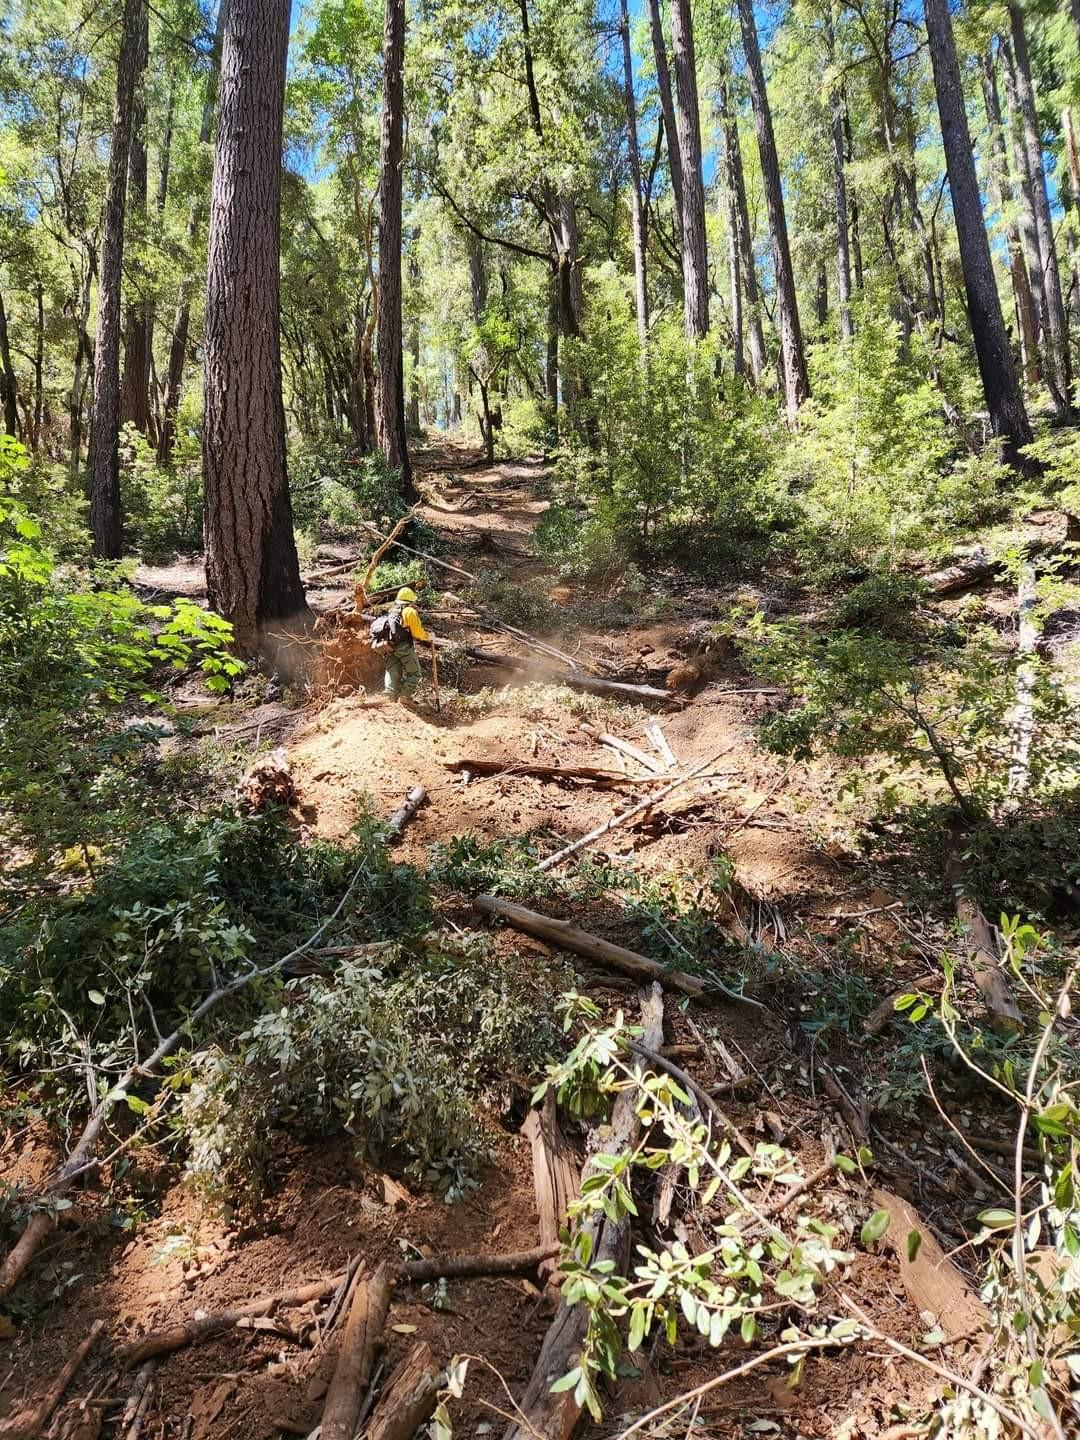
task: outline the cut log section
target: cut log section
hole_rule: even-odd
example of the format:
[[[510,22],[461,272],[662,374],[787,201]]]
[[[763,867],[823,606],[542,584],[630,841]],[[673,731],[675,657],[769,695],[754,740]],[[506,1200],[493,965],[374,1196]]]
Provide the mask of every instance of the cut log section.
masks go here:
[[[348,1319],[342,1337],[336,1368],[326,1397],[321,1426],[321,1440],[354,1440],[360,1409],[370,1378],[376,1345],[382,1334],[390,1304],[392,1281],[391,1269],[382,1264],[370,1278],[362,1277],[356,1281]]]
[[[415,816],[428,799],[428,791],[422,786],[418,785],[411,788],[404,803],[392,814],[386,824],[386,834],[387,844],[400,839],[406,826]]]
[[[994,931],[979,905],[965,892],[960,833],[955,830],[949,839],[946,863],[946,878],[954,892],[956,917],[968,936],[967,948],[975,980],[993,1025],[1004,1032],[1017,1032],[1022,1026],[1022,1017],[1001,963]]]
[[[551,1385],[578,1364],[588,1324],[587,1307],[562,1305],[545,1337],[534,1371],[519,1405],[519,1418],[511,1422],[504,1433],[504,1440],[568,1440],[582,1412],[572,1390],[551,1394]],[[612,1112],[610,1132],[603,1143],[606,1153],[618,1155],[635,1144],[639,1131],[636,1086],[621,1092]],[[592,1264],[608,1259],[621,1269],[625,1265],[629,1236],[629,1218],[614,1223],[605,1218],[589,1222],[593,1235]],[[645,1044],[655,1051],[663,1042],[663,999],[659,985],[641,993]],[[583,1179],[591,1173],[591,1165],[586,1167]]]
[[[579,672],[559,671],[547,669],[538,663],[507,654],[466,645],[465,652],[468,657],[478,662],[510,670],[541,682],[559,684],[599,695],[624,696],[631,699],[671,703],[672,695],[665,690],[650,686],[602,679]]]
[[[534,1189],[538,1213],[540,1241],[543,1246],[553,1246],[557,1255],[560,1229],[566,1222],[568,1205],[578,1196],[578,1172],[572,1161],[571,1152],[558,1123],[554,1092],[549,1089],[541,1106],[530,1111],[522,1130],[529,1140],[532,1151]],[[549,1289],[558,1284],[558,1269],[553,1259],[541,1264],[540,1271]]]
[[[650,774],[657,775],[663,773],[664,765],[654,757],[622,738],[601,730],[597,727],[585,722],[581,727],[583,731],[591,736],[600,744],[617,752],[632,760]]]
[[[701,998],[707,987],[701,978],[677,970],[669,970],[659,963],[635,952],[590,934],[571,921],[551,918],[499,897],[481,893],[472,903],[483,914],[500,918],[513,927],[562,949],[569,950],[626,973],[639,980],[653,980],[695,998]]]
[[[668,771],[675,771],[678,767],[678,761],[663,731],[657,722],[652,722],[646,726],[646,733],[653,744]]]
[[[530,776],[559,783],[567,781],[584,781],[595,785],[599,788],[614,788],[640,785],[659,778],[655,776],[634,779],[618,772],[591,766],[555,765],[531,761],[496,760],[475,758],[461,758],[442,762],[444,767],[456,773],[466,772],[471,776]]]
[[[435,1362],[430,1348],[425,1341],[416,1343],[392,1373],[383,1388],[368,1425],[363,1432],[364,1440],[409,1440],[434,1411],[443,1375]]]
[[[947,1342],[989,1330],[991,1314],[947,1255],[913,1206],[891,1192],[876,1188],[873,1199],[876,1207],[888,1213],[889,1225],[884,1238],[897,1257],[904,1288],[918,1312],[928,1311],[935,1316]]]

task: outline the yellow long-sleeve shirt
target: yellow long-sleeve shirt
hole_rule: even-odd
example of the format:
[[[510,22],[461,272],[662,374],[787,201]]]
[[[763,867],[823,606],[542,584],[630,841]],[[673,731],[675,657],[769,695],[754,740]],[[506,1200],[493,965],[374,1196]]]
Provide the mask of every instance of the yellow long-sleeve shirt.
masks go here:
[[[415,641],[422,642],[430,642],[432,638],[424,627],[417,610],[412,604],[403,606],[401,613],[401,621],[409,631]]]

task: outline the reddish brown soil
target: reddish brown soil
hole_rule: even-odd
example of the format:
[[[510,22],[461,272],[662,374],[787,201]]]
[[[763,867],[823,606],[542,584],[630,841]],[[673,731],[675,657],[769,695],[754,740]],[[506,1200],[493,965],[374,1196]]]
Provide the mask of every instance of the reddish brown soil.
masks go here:
[[[126,1234],[110,1227],[102,1194],[80,1196],[81,1226],[62,1229],[25,1290],[28,1317],[0,1352],[0,1412],[40,1393],[95,1317],[106,1320],[109,1334],[71,1388],[77,1396],[100,1380],[110,1396],[126,1394],[128,1380],[109,1377],[111,1348],[162,1324],[337,1272],[358,1252],[367,1264],[400,1257],[407,1242],[425,1253],[520,1249],[537,1243],[529,1147],[521,1135],[499,1133],[496,1158],[479,1189],[454,1207],[420,1192],[399,1210],[384,1202],[380,1175],[357,1164],[346,1142],[299,1144],[283,1138],[256,1221],[243,1229],[163,1170],[148,1180],[160,1189],[159,1214]],[[902,924],[872,876],[848,854],[832,805],[835,778],[824,764],[788,770],[756,745],[753,726],[770,697],[751,694],[752,682],[731,661],[692,702],[658,716],[682,764],[724,752],[698,794],[674,796],[663,818],[645,829],[613,831],[606,852],[653,874],[728,853],[736,865],[738,924],[812,975],[829,968],[836,940],[849,936],[879,994],[921,975],[941,931],[907,911]],[[455,697],[442,715],[416,715],[347,695],[298,720],[288,741],[305,824],[320,836],[344,837],[365,802],[387,815],[417,781],[427,786],[431,802],[407,832],[399,854],[421,864],[430,843],[468,832],[488,839],[538,831],[551,842],[579,835],[612,814],[614,796],[582,786],[564,788],[515,773],[465,784],[443,762],[469,757],[617,766],[614,756],[583,731],[570,691],[524,689],[515,682],[486,706]],[[851,1150],[851,1137],[821,1095],[816,1053],[797,1029],[802,988],[786,973],[759,979],[765,1010],[724,1002],[686,1008],[668,999],[667,1041],[706,1044],[687,1064],[703,1086],[728,1078],[711,1040],[718,1038],[759,1083],[746,1102],[730,1102],[730,1116],[754,1138],[784,1140],[810,1169],[832,1145]],[[306,1432],[316,1424],[333,1354],[267,1331],[236,1330],[165,1359],[144,1436],[255,1440]],[[920,1414],[929,1392],[924,1374],[866,1348],[809,1360],[801,1387],[788,1390],[783,1362],[711,1393],[696,1412],[652,1426],[649,1435],[688,1434],[687,1424],[717,1436],[879,1436],[899,1419]],[[465,1400],[452,1407],[459,1434],[481,1436],[502,1428],[508,1395],[521,1394],[551,1315],[525,1278],[451,1283],[447,1308],[435,1309],[433,1291],[400,1289],[393,1302],[382,1374],[415,1337],[426,1338],[439,1358],[474,1355]],[[537,561],[504,552],[527,549],[543,502],[536,463],[463,470],[468,455],[429,456],[432,469],[462,468],[453,484],[437,475],[438,502],[425,516],[450,542],[446,558],[471,570],[482,564],[519,578],[543,576]],[[700,595],[687,594],[661,622],[552,637],[585,660],[601,658],[651,680],[678,657],[690,621],[701,618]],[[653,1346],[642,1376],[621,1382],[603,1431],[745,1359],[737,1337],[719,1354],[691,1343]],[[885,1255],[861,1253],[842,1283],[890,1335],[915,1341],[928,1327],[903,1296],[895,1264]],[[850,1232],[869,1213],[869,1197],[838,1176],[815,1195],[815,1206]],[[0,1152],[4,1179],[39,1180],[52,1153],[45,1135],[33,1135]],[[597,710],[605,727],[647,750],[644,710]],[[192,565],[142,575],[164,591],[199,593]],[[632,1002],[632,985],[598,980],[581,969],[594,994],[608,1006]],[[582,920],[633,944],[624,920],[598,902]],[[854,1085],[860,1072],[859,1046],[841,1036],[832,1057]],[[531,958],[548,953],[537,943],[503,932],[498,950]],[[887,1182],[912,1194],[914,1164],[893,1166]],[[349,592],[344,578],[319,595],[324,609]],[[507,680],[471,672],[465,690]],[[548,578],[553,591],[570,607],[576,593]],[[950,1224],[936,1200],[928,1218]],[[458,900],[453,917],[467,922],[468,908]],[[117,1434],[114,1410],[102,1434]],[[253,729],[237,741],[254,748]],[[468,509],[447,509],[472,494]],[[305,1316],[282,1316],[295,1329]]]

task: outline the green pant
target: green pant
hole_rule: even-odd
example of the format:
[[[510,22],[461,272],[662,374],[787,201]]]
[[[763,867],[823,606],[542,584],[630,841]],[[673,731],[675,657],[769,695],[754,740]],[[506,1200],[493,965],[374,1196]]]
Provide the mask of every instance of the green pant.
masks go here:
[[[384,678],[384,693],[393,698],[402,698],[411,696],[420,684],[422,676],[419,663],[412,643],[402,643],[395,647],[387,657]]]

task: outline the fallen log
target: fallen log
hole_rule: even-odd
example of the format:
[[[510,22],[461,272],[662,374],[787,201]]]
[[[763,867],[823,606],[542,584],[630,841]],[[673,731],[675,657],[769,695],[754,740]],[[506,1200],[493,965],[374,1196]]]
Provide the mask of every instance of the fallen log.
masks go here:
[[[457,773],[467,772],[472,776],[524,775],[557,782],[576,780],[588,781],[600,788],[613,788],[644,783],[644,777],[638,781],[616,771],[587,766],[555,765],[529,761],[508,761],[471,758],[461,758],[443,761],[444,767]]]
[[[388,536],[379,545],[373,554],[362,579],[356,586],[354,592],[355,607],[358,613],[363,611],[367,602],[367,587],[383,557],[396,541],[399,535],[414,517],[415,511],[411,509],[407,514],[399,519]]]
[[[1022,1028],[1022,1016],[1000,961],[994,931],[978,903],[965,892],[960,832],[954,829],[947,843],[946,878],[953,890],[956,918],[968,937],[967,951],[975,981],[994,1026],[1004,1032],[1016,1032]]]
[[[707,984],[700,978],[678,970],[670,970],[659,963],[635,952],[590,934],[571,921],[551,918],[500,897],[482,894],[473,899],[474,907],[485,914],[499,917],[516,929],[624,972],[639,980],[654,980],[695,998],[702,998]]]
[[[695,778],[734,747],[729,744],[707,760],[700,762],[678,777],[624,811],[618,813],[602,824],[544,859],[537,867],[540,871],[547,871],[594,843],[611,831],[622,826],[654,806],[669,795]]]
[[[946,1255],[926,1224],[910,1204],[889,1191],[877,1189],[873,1192],[874,1204],[890,1216],[884,1239],[897,1257],[903,1285],[916,1311],[930,1311],[948,1341],[989,1330],[990,1312],[971,1288],[959,1270]]]
[[[391,1374],[382,1390],[367,1426],[363,1431],[364,1440],[409,1440],[430,1417],[435,1407],[444,1374],[436,1364],[427,1341],[418,1341]]]
[[[557,1235],[555,1240],[530,1250],[500,1254],[443,1255],[404,1263],[394,1268],[394,1276],[404,1282],[420,1283],[436,1279],[456,1279],[527,1273],[533,1272],[559,1251]]]
[[[625,696],[630,698],[671,703],[672,697],[669,692],[650,686],[603,679],[580,672],[548,670],[534,662],[504,653],[491,651],[472,646],[464,646],[465,654],[473,660],[513,671],[547,683],[561,684],[603,696],[608,695]]]
[[[104,1320],[94,1321],[88,1334],[75,1349],[58,1374],[42,1399],[36,1403],[23,1406],[0,1422],[0,1437],[4,1440],[39,1440],[69,1384],[104,1329]]]
[[[554,1091],[548,1090],[540,1107],[531,1109],[522,1129],[531,1143],[534,1191],[537,1207],[541,1245],[553,1247],[553,1255],[558,1253],[559,1231],[566,1223],[568,1206],[578,1196],[578,1171],[571,1161],[571,1152],[558,1123]],[[545,1261],[538,1267],[549,1289],[557,1282],[558,1268],[554,1263]]]
[[[338,1275],[313,1282],[293,1290],[259,1298],[222,1311],[212,1312],[190,1321],[179,1323],[151,1333],[121,1352],[119,1359],[122,1367],[128,1369],[144,1364],[155,1357],[172,1352],[210,1338],[236,1326],[245,1319],[268,1315],[277,1310],[297,1307],[331,1294],[337,1289],[343,1277]]]
[[[857,1105],[833,1071],[822,1063],[819,1067],[824,1089],[829,1097],[841,1112],[853,1137],[859,1145],[868,1145],[870,1120],[867,1102]]]
[[[657,722],[651,722],[646,728],[646,733],[656,749],[668,771],[672,771],[678,769],[678,761],[663,731]]]
[[[415,816],[428,799],[428,793],[425,787],[418,785],[411,788],[404,803],[392,814],[386,824],[386,837],[387,843],[400,839],[406,826]]]
[[[588,1325],[588,1308],[582,1305],[569,1306],[563,1303],[546,1334],[533,1373],[518,1406],[518,1418],[512,1421],[504,1432],[504,1440],[568,1440],[582,1412],[573,1388],[553,1395],[551,1385],[578,1364]],[[611,1116],[610,1134],[605,1139],[603,1148],[606,1154],[618,1155],[635,1145],[640,1128],[636,1085],[620,1092]],[[629,1216],[615,1223],[603,1216],[587,1223],[593,1238],[591,1264],[610,1260],[619,1269],[625,1266],[629,1235]],[[640,993],[645,1044],[655,1051],[663,1042],[663,996],[658,984]],[[583,1182],[600,1170],[590,1161],[582,1175]]]
[[[369,1383],[376,1345],[382,1334],[389,1308],[392,1285],[391,1270],[382,1264],[370,1278],[362,1277],[355,1284],[349,1315],[342,1338],[336,1367],[325,1401],[321,1425],[321,1440],[353,1440],[364,1394]]]

